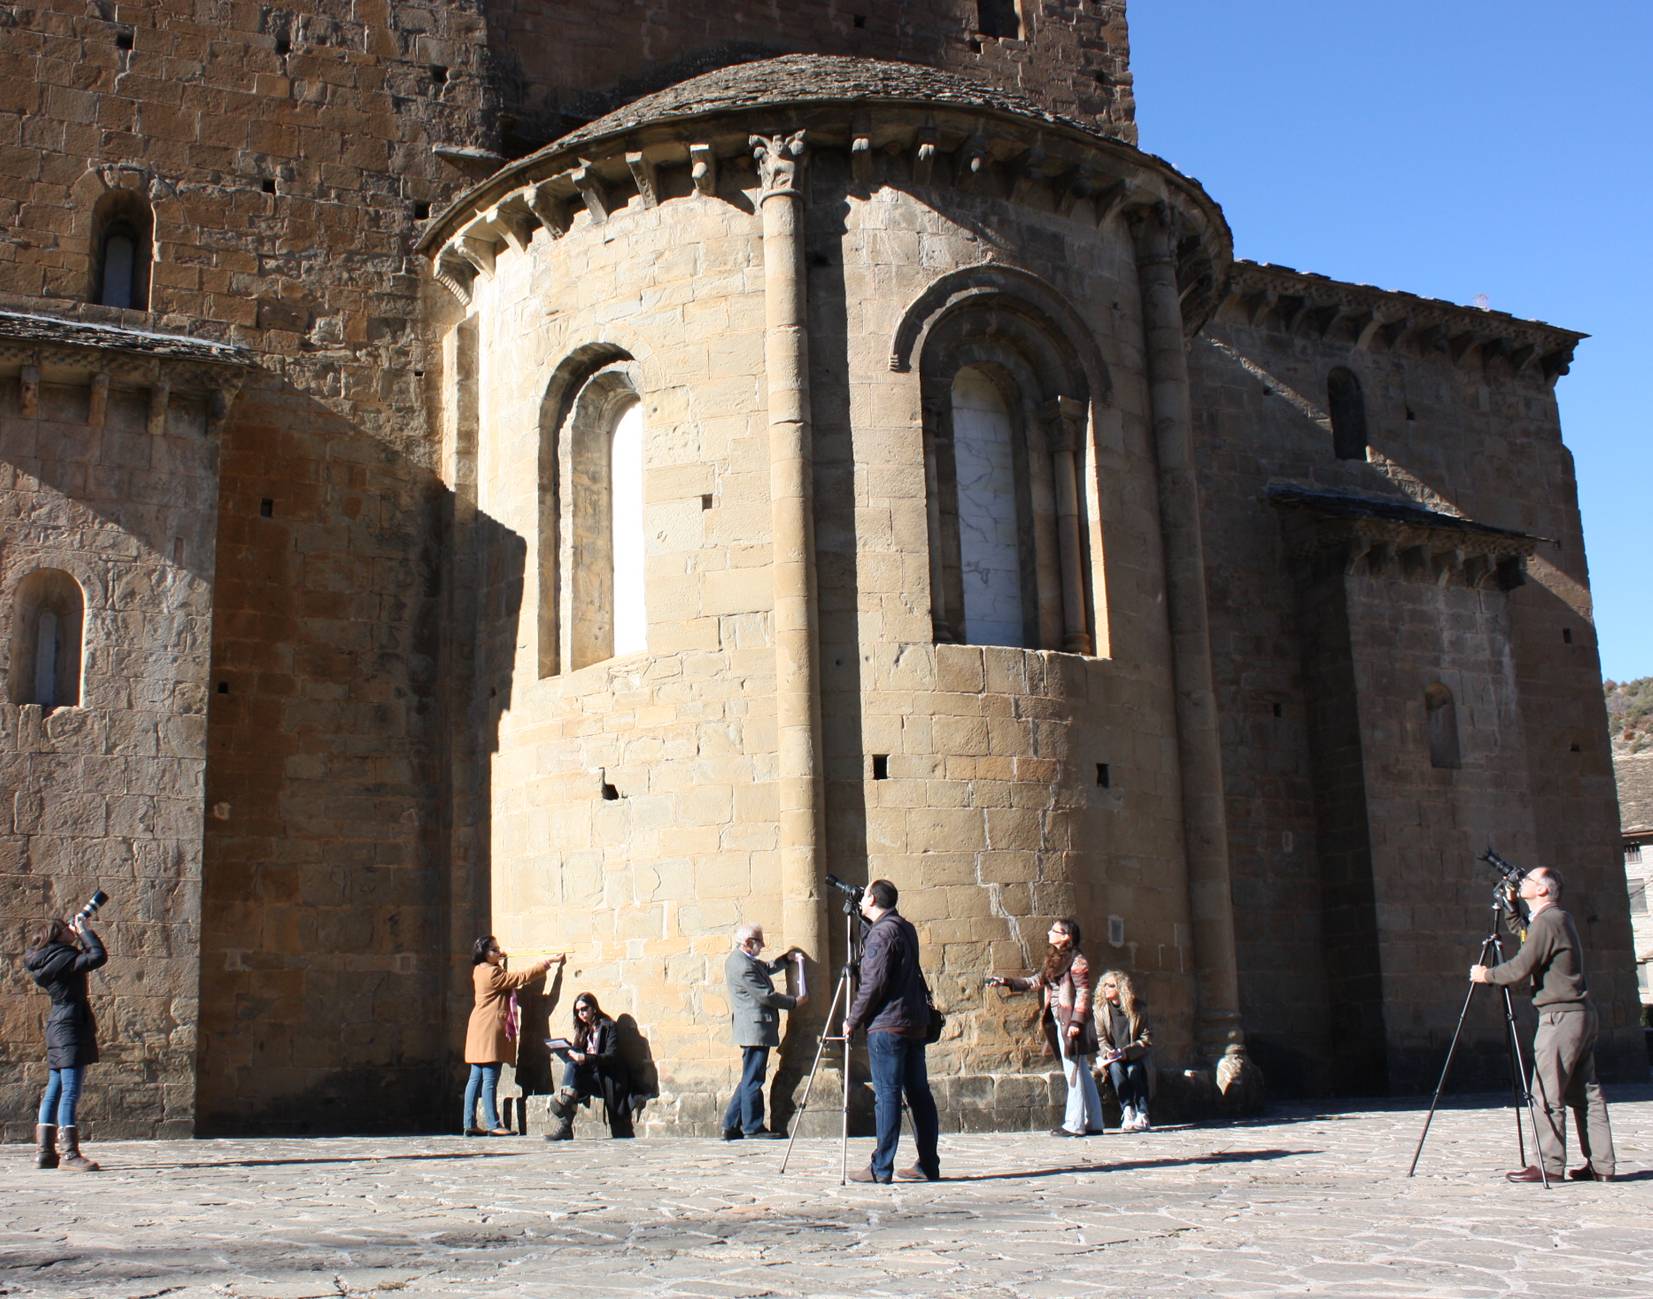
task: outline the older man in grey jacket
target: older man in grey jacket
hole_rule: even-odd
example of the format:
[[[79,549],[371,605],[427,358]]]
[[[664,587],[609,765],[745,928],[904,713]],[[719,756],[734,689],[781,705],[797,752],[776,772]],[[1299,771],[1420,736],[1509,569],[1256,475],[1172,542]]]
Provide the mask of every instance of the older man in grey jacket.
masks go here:
[[[742,1077],[723,1117],[723,1139],[782,1138],[786,1134],[765,1128],[763,1090],[769,1050],[780,1045],[779,1012],[807,1005],[807,994],[795,998],[775,990],[772,976],[781,971],[793,948],[772,961],[763,959],[764,937],[761,926],[742,924],[735,933],[736,946],[727,959],[725,970],[727,992],[731,1008],[733,1041],[743,1049]]]

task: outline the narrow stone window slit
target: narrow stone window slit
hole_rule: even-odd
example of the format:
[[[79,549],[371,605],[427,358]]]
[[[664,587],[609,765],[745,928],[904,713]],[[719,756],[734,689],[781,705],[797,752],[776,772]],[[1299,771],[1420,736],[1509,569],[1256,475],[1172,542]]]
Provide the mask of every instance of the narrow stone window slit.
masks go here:
[[[889,776],[889,756],[885,754],[873,754],[872,759],[872,778],[876,781],[886,780]]]

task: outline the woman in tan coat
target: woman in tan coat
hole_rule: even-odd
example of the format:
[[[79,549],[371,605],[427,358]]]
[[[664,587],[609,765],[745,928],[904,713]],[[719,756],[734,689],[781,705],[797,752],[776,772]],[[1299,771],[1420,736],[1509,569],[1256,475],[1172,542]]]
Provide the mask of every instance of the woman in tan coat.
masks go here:
[[[465,1061],[471,1066],[465,1094],[462,1128],[464,1135],[511,1136],[511,1130],[501,1125],[497,1109],[497,1086],[503,1063],[515,1061],[517,1050],[516,1027],[511,994],[565,961],[563,954],[549,958],[524,971],[512,973],[506,970],[507,956],[492,934],[478,939],[473,946],[473,983],[475,1004],[469,1020],[465,1048]],[[475,1127],[476,1107],[479,1091],[483,1105],[485,1128]]]

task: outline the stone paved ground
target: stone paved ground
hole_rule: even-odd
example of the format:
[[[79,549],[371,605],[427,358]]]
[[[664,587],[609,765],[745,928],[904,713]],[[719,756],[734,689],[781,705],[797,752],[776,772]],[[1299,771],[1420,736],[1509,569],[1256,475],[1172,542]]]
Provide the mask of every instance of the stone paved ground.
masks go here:
[[[1076,1295],[1637,1296],[1653,1294],[1653,1088],[1617,1088],[1612,1110],[1624,1183],[1536,1188],[1504,1183],[1516,1144],[1509,1110],[1463,1107],[1438,1114],[1415,1179],[1404,1176],[1423,1116],[1420,1108],[1278,1109],[1266,1121],[1064,1142],[1041,1134],[944,1136],[942,1184],[840,1187],[835,1141],[800,1141],[792,1170],[780,1176],[781,1144],[695,1140],[584,1141],[554,1146],[532,1139],[395,1138],[114,1143],[95,1148],[107,1171],[95,1176],[37,1172],[22,1146],[0,1151],[0,1295],[205,1297],[658,1295],[689,1296]]]

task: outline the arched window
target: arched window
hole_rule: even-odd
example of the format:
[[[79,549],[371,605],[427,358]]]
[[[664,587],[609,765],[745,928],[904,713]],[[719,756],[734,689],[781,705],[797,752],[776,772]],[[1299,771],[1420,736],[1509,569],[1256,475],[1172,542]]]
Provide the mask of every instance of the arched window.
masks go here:
[[[1455,769],[1461,766],[1460,746],[1454,699],[1450,690],[1444,685],[1438,682],[1426,687],[1425,697],[1429,747],[1432,767],[1443,769]]]
[[[1334,453],[1338,459],[1366,459],[1368,442],[1365,406],[1359,379],[1348,368],[1339,367],[1332,370],[1328,378],[1328,408],[1333,437]]]
[[[81,588],[72,576],[60,569],[39,569],[20,580],[14,600],[9,693],[14,704],[36,704],[47,710],[80,705],[84,598]]]
[[[91,257],[93,272],[89,296],[92,302],[112,307],[148,309],[154,230],[153,211],[144,195],[128,189],[112,189],[101,197],[94,212]]]
[[[633,362],[610,349],[592,350],[561,366],[547,394],[541,429],[540,480],[540,675],[547,676],[647,649],[643,514],[646,428]]]
[[[1027,275],[994,268],[978,268],[939,279],[913,306],[897,331],[891,367],[899,370],[915,351],[922,394],[927,507],[929,516],[932,619],[936,641],[1010,645],[1092,654],[1097,644],[1096,591],[1104,586],[1093,573],[1091,513],[1097,496],[1095,446],[1090,427],[1093,397],[1106,396],[1106,372],[1073,313],[1049,287]]]
[[[972,644],[1021,645],[1025,639],[1023,608],[1023,521],[1020,517],[1014,427],[1004,395],[984,370],[974,367],[961,367],[953,383],[951,401],[963,639]]]
[[[644,425],[642,404],[633,397],[615,417],[610,436],[610,534],[614,620],[612,654],[618,656],[644,652],[647,647],[647,622],[643,520]]]

